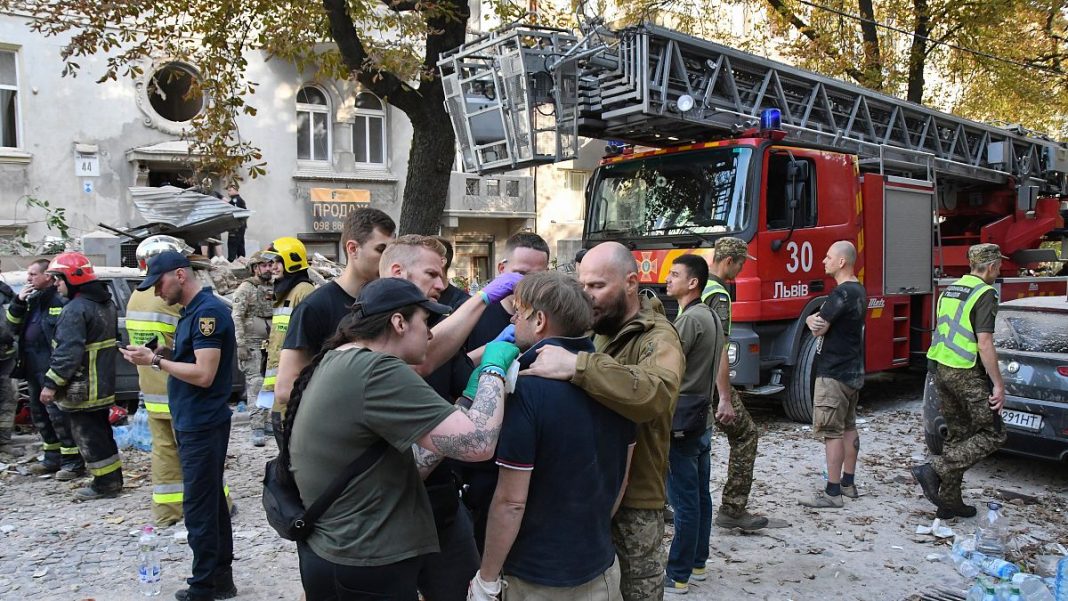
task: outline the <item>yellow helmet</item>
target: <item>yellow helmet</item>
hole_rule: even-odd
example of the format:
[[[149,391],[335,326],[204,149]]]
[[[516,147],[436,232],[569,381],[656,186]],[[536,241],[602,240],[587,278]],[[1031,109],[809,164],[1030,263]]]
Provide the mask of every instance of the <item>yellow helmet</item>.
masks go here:
[[[282,260],[285,273],[295,273],[309,268],[305,246],[297,238],[291,237],[284,237],[274,240],[269,248],[263,252],[263,257],[269,261],[273,261],[280,258]]]

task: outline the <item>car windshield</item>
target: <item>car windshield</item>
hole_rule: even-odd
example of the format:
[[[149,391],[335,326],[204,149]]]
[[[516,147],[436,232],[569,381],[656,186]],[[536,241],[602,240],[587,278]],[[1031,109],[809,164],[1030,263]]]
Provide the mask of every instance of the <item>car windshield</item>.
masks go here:
[[[745,185],[752,153],[752,148],[719,148],[701,151],[660,155],[602,166],[592,195],[588,234],[591,239],[634,238],[690,234],[728,234],[743,231],[748,226],[751,204],[745,193]]]
[[[1054,353],[1068,353],[1068,330],[1064,329],[1065,317],[1064,313],[1055,313],[1014,310],[1003,308],[999,312],[996,319],[994,337],[995,346],[1007,350]]]

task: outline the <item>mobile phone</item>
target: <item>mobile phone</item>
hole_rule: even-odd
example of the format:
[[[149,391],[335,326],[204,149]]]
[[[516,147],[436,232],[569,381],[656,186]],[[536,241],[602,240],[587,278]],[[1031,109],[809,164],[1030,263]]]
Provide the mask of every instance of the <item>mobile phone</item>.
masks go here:
[[[158,346],[158,337],[154,337],[145,344],[146,348],[155,351]]]

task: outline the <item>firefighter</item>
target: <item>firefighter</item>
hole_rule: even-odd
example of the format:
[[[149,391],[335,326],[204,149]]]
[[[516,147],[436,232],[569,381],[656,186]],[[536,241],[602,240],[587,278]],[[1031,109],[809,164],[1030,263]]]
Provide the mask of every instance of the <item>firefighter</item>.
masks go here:
[[[8,307],[5,316],[8,325],[19,339],[16,376],[25,379],[28,389],[30,410],[35,428],[42,439],[44,455],[43,460],[29,467],[34,474],[54,473],[57,480],[63,481],[77,478],[85,472],[85,465],[72,436],[67,418],[61,409],[54,405],[46,406],[40,403],[40,392],[44,384],[44,376],[49,367],[52,353],[52,342],[61,311],[65,303],[63,296],[58,293],[53,276],[46,273],[49,263],[48,259],[40,259],[31,263],[27,269],[27,283]]]
[[[281,448],[281,424],[285,407],[274,400],[274,389],[278,371],[279,359],[282,347],[293,311],[315,288],[308,274],[309,265],[305,248],[302,242],[292,237],[282,237],[274,241],[264,253],[264,257],[270,261],[274,282],[273,289],[274,301],[272,311],[272,321],[267,348],[266,368],[261,392],[257,399],[258,406],[271,408],[271,420],[276,440]]]
[[[114,403],[114,392],[117,351],[117,309],[104,283],[97,280],[92,265],[82,253],[64,252],[55,257],[48,266],[47,273],[56,276],[58,291],[69,300],[61,312],[53,340],[53,351],[40,396],[42,404],[57,403],[67,416],[73,437],[92,477],[92,484],[75,492],[76,501],[118,496],[122,489],[123,479],[120,458],[109,421],[110,408]]]
[[[234,294],[232,308],[237,345],[237,358],[246,383],[246,397],[253,405],[250,415],[251,441],[254,446],[265,447],[269,410],[254,404],[263,383],[265,346],[270,331],[273,312],[273,290],[270,284],[272,278],[270,262],[258,250],[249,259],[247,263],[253,275],[243,281]]]
[[[167,374],[146,366],[137,366],[140,391],[149,417],[148,423],[152,438],[152,452],[151,463],[153,514],[156,525],[162,527],[173,525],[182,519],[183,481],[172,424],[167,393]],[[145,346],[150,345],[158,349],[173,349],[174,334],[180,315],[180,306],[168,304],[150,291],[133,290],[128,302],[125,322],[131,345]],[[194,250],[177,238],[161,235],[147,238],[138,245],[135,253],[141,272],[147,272],[147,263],[150,258],[166,251],[176,251],[188,256]]]
[[[737,277],[748,258],[752,259],[743,240],[731,236],[717,239],[708,282],[701,297],[720,318],[724,326],[725,341],[716,378],[716,402],[715,423],[717,428],[727,436],[730,448],[727,476],[715,522],[718,527],[752,530],[767,527],[768,517],[750,514],[747,509],[758,445],[758,431],[739,395],[730,385],[727,351],[731,329],[732,300],[725,283]]]
[[[1006,441],[1006,433],[1000,416],[1005,393],[993,340],[994,327],[998,304],[997,290],[991,285],[999,275],[1003,256],[997,244],[984,243],[972,246],[968,251],[970,272],[945,289],[938,299],[935,330],[927,358],[942,405],[942,413],[949,431],[942,453],[929,463],[911,468],[927,499],[937,506],[937,516],[943,519],[976,516],[976,507],[964,504],[961,494],[962,479],[966,470],[998,449]]]

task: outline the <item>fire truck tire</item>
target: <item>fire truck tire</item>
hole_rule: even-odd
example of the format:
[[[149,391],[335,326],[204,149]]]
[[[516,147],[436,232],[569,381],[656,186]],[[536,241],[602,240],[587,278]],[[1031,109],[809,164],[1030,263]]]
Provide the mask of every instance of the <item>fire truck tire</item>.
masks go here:
[[[814,367],[816,352],[816,338],[806,333],[800,345],[798,358],[789,377],[789,381],[784,392],[782,404],[785,413],[789,419],[803,423],[812,423],[813,409]]]

